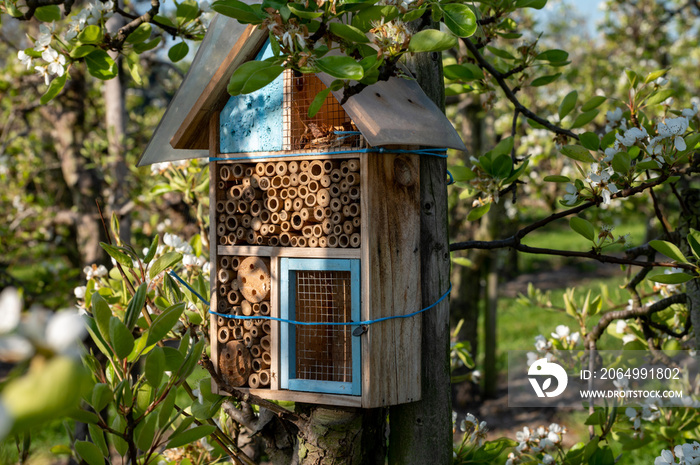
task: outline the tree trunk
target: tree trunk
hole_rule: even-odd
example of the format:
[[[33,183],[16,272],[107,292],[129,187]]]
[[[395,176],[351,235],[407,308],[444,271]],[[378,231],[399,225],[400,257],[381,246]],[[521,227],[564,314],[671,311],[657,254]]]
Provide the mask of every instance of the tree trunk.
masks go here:
[[[449,303],[447,298],[434,308],[422,314],[422,354],[421,401],[392,407],[390,413],[389,464],[425,464],[440,465],[452,463],[452,432],[449,354]],[[422,155],[420,167],[421,231],[421,290],[423,307],[434,304],[450,286],[450,269],[447,220],[446,159]],[[444,93],[441,57],[438,53],[414,55],[407,64],[426,94],[440,107],[444,109]]]
[[[680,248],[686,256],[692,256],[687,240],[687,236],[690,228],[700,230],[700,189],[685,188],[682,193],[683,206],[680,221]],[[700,348],[700,280],[694,279],[686,283],[687,304],[689,308],[693,331],[695,338],[695,349]]]

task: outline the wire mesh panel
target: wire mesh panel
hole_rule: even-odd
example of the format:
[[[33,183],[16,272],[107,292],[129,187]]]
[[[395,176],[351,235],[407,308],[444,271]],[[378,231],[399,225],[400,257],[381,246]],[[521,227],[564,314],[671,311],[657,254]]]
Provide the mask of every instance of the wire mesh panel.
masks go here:
[[[352,354],[351,331],[349,326],[334,325],[299,326],[296,331],[296,375],[298,379],[325,381],[352,382]],[[296,276],[296,315],[298,320],[304,322],[351,322],[351,273],[347,271],[297,271]]]
[[[329,93],[319,111],[312,118],[308,117],[309,107],[318,93],[326,88],[322,81],[312,74],[296,74],[292,71],[285,71],[284,106],[283,147],[287,150],[312,150],[343,146],[356,148],[363,146],[363,140],[356,127],[337,100],[332,94]]]

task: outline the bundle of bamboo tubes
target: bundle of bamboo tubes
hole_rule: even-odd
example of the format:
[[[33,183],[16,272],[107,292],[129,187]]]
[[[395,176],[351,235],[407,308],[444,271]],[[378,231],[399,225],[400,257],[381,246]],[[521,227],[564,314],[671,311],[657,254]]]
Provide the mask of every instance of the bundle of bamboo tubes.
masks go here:
[[[271,324],[269,320],[261,319],[237,319],[220,316],[216,320],[216,332],[219,350],[219,372],[234,387],[266,388],[270,385],[271,348],[270,343]],[[270,258],[223,256],[219,258],[217,271],[218,293],[217,312],[242,316],[269,316],[271,312],[270,303]]]
[[[221,164],[218,170],[219,178],[216,205],[216,234],[220,245],[237,245],[241,244],[292,247],[345,247],[356,248],[361,246],[360,175],[360,159],[312,159],[314,160]]]

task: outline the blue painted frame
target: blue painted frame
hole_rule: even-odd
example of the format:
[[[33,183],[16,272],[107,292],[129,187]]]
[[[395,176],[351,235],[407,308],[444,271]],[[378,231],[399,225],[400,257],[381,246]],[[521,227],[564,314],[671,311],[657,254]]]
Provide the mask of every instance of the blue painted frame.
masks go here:
[[[296,325],[281,323],[280,340],[280,388],[292,390],[334,394],[361,395],[362,366],[361,359],[361,337],[352,336],[352,382],[340,382],[296,379]],[[281,318],[295,320],[296,303],[295,299],[296,275],[295,271],[351,271],[351,315],[352,321],[360,321],[361,298],[360,287],[360,259],[316,259],[280,258],[280,308]]]

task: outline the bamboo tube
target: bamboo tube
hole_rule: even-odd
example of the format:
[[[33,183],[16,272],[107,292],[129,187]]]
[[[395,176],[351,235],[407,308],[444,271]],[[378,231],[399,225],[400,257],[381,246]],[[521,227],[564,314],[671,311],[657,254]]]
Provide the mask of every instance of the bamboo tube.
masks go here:
[[[305,237],[301,236],[299,236],[297,242],[297,246],[300,247],[307,247],[308,245],[307,239]]]
[[[352,218],[352,222],[354,227],[356,228],[360,228],[361,226],[361,217],[359,216],[357,216]]]
[[[219,262],[221,267],[224,268],[229,268],[231,264],[231,261],[229,257],[225,256],[221,257]]]
[[[308,170],[310,162],[306,160],[302,161],[301,161],[299,165],[299,170],[300,172],[304,172]]]
[[[246,300],[244,300],[241,304],[240,309],[241,307],[241,311],[244,316],[251,316],[253,312],[252,309],[252,304]]]
[[[280,224],[280,228],[282,232],[283,233],[287,233],[292,229],[291,222],[289,221],[282,221]]]
[[[274,176],[271,180],[271,186],[276,189],[279,189],[283,187],[282,181],[282,177],[280,176]]]
[[[259,377],[257,373],[251,373],[248,378],[248,384],[251,388],[255,389],[260,387],[260,382]]]
[[[340,169],[343,176],[346,176],[350,170],[349,170],[348,166],[348,162],[349,161],[345,160],[341,162]]]
[[[333,226],[332,222],[327,218],[326,217],[321,224],[323,231],[323,233],[327,235],[332,233]]]
[[[285,175],[281,177],[282,187],[287,188],[289,188],[291,185],[291,180],[290,176],[286,175]]]
[[[347,161],[348,170],[351,172],[359,172],[360,170],[360,163],[359,159],[351,159]]]
[[[276,173],[276,168],[275,163],[270,162],[265,164],[265,173],[264,173],[266,176],[271,177],[275,175]]]
[[[323,170],[324,174],[330,174],[333,169],[333,162],[330,160],[324,160],[322,163]]]
[[[221,200],[216,202],[216,211],[219,213],[223,213],[225,210],[225,201],[221,201]]]
[[[358,200],[360,197],[360,190],[357,186],[353,186],[349,189],[348,194],[351,200]]]
[[[270,383],[270,374],[269,369],[264,369],[257,373],[258,377],[259,385],[259,387],[265,387],[269,385]]]
[[[307,238],[307,246],[310,248],[314,248],[318,247],[318,238],[317,238],[313,236]]]
[[[255,217],[260,215],[260,214],[264,209],[264,202],[261,200],[254,200],[250,205],[250,214]]]
[[[217,226],[217,235],[220,236],[225,236],[226,234],[226,228],[225,224],[219,223]]]
[[[326,237],[323,236],[318,238],[318,246],[321,248],[327,248],[328,246],[328,241]]]
[[[313,216],[316,221],[320,222],[324,220],[325,218],[325,211],[323,207],[318,206],[314,208],[313,212]]]
[[[290,223],[292,228],[295,230],[301,230],[304,224],[304,221],[302,215],[298,212],[294,212],[291,217]]]
[[[226,183],[223,181],[219,181],[217,184],[219,191],[221,191],[225,190],[226,186]]]
[[[337,248],[338,246],[338,237],[334,235],[329,235],[327,238],[328,247],[331,248]]]
[[[351,173],[353,172],[349,173],[348,174],[345,179],[347,183],[351,186],[359,185],[360,183],[360,178],[359,173]]]
[[[262,356],[263,364],[265,367],[269,367],[271,364],[271,355],[268,353],[270,352],[263,352]]]
[[[290,186],[296,187],[299,186],[299,182],[297,173],[294,173],[289,175],[290,177]]]
[[[256,174],[262,177],[263,176],[265,176],[265,164],[263,163],[257,163],[255,166],[255,170]]]
[[[278,191],[277,189],[270,186],[268,190],[267,191],[267,197],[270,198],[274,197],[278,197]]]
[[[235,245],[237,241],[237,236],[235,232],[230,232],[226,237],[227,241],[226,241],[228,245]]]
[[[271,213],[270,211],[266,209],[262,209],[260,212],[259,217],[263,223],[270,223],[270,219]]]
[[[289,173],[295,174],[296,173],[299,171],[299,166],[298,162],[294,161],[292,161],[288,163],[288,167],[287,168]]]
[[[244,187],[242,188],[250,187],[251,185],[251,180],[249,177],[245,177],[241,179],[241,185]]]
[[[344,215],[348,217],[356,217],[360,215],[360,205],[356,203],[351,204],[347,205],[343,208]]]
[[[325,207],[324,210],[324,216],[325,218],[329,218],[331,216],[332,212],[333,211],[329,208],[331,207]]]
[[[249,348],[250,347],[257,342],[250,334],[249,332],[244,332],[243,339],[246,346],[247,347]]]
[[[270,213],[270,217],[268,222],[270,222],[274,224],[278,224],[280,221],[280,217],[279,213],[275,212],[271,212],[273,213]]]
[[[305,172],[300,172],[298,175],[298,180],[300,185],[307,185],[310,180],[310,179],[309,175]]]
[[[291,215],[288,209],[287,211],[286,209],[279,212],[279,222],[276,222],[281,224],[282,221],[288,221],[291,217]]]
[[[330,174],[331,182],[334,183],[339,183],[341,180],[343,176],[341,171],[339,170],[341,169],[334,169]]]
[[[263,361],[261,357],[257,358],[254,358],[251,365],[253,372],[259,373],[263,368]]]
[[[350,239],[348,235],[346,234],[341,234],[338,238],[338,245],[342,248],[346,248],[348,247],[350,243]]]
[[[251,219],[250,228],[254,230],[259,232],[261,228],[263,223],[262,222],[259,218],[256,217]]]
[[[250,177],[254,174],[254,167],[250,166],[245,168],[245,176]]]
[[[230,333],[229,328],[225,327],[220,327],[217,333],[217,339],[219,343],[227,343],[230,338]]]
[[[297,190],[297,194],[295,197],[305,198],[309,193],[307,186],[299,186]]]
[[[231,290],[227,295],[227,301],[232,305],[236,305],[240,303],[241,301],[241,293],[237,290]]]
[[[315,224],[314,226],[313,224],[312,233],[313,237],[318,238],[322,236],[323,236],[323,228],[321,224]]]
[[[224,235],[219,237],[219,244],[222,245],[229,245],[228,236]]]
[[[304,207],[305,203],[305,199],[299,198],[297,198],[293,200],[292,204],[292,208],[294,212],[298,212]],[[309,195],[313,195],[314,194],[309,194]],[[307,197],[308,198],[308,194]]]
[[[354,231],[354,227],[352,223],[352,221],[347,220],[345,221],[344,221],[342,225],[343,227],[343,232],[346,234],[351,235]]]
[[[263,320],[262,329],[264,334],[270,334],[271,332],[271,325],[270,321],[266,321],[268,320],[264,321]],[[268,345],[269,343],[269,337],[268,339]]]
[[[290,246],[293,247],[297,247],[298,245],[298,236],[294,235],[293,234],[290,238]]]
[[[342,193],[346,193],[349,191],[350,187],[350,185],[346,179],[343,179],[339,184],[339,188],[341,192]]]
[[[271,187],[270,184],[270,179],[266,177],[260,177],[258,181],[259,188],[264,191],[266,191]]]
[[[244,330],[242,326],[236,326],[233,330],[233,336],[232,336],[234,340],[242,340],[244,335]]]
[[[229,167],[226,165],[222,165],[219,171],[220,177],[220,179],[224,181],[228,181],[230,179],[231,173]]]
[[[234,257],[232,258],[231,259],[230,267],[233,271],[237,271],[240,264],[240,258],[236,257]]]
[[[240,216],[240,225],[245,229],[250,228],[252,220],[252,216],[247,214]]]
[[[275,163],[275,170],[277,175],[283,176],[287,174],[288,168],[287,163],[283,161],[282,161]]]
[[[260,315],[260,304],[258,303],[254,303],[252,306],[253,314],[256,315]],[[257,322],[255,321],[254,322],[257,326]]]
[[[328,191],[330,195],[332,198],[336,198],[340,197],[341,193],[339,185],[336,183],[329,185]]]
[[[268,228],[269,234],[279,234],[280,231],[281,233],[281,229],[279,224],[267,224]]]
[[[255,200],[261,199],[263,195],[262,191],[253,187],[249,185],[243,189],[242,195],[242,199],[248,202],[251,202]]]
[[[342,224],[337,224],[333,226],[333,234],[337,236],[338,236],[344,233]]]
[[[237,284],[237,279],[233,278],[232,277],[232,281],[230,283],[230,289],[239,291],[238,282]],[[236,307],[237,309],[239,308],[237,307]]]
[[[307,225],[302,228],[302,233],[304,237],[308,239],[309,238],[313,236],[313,229],[311,226]]]
[[[261,357],[262,353],[262,349],[260,345],[261,344],[254,344],[254,345],[250,347],[250,351],[251,355],[255,358],[257,358]],[[252,336],[252,331],[251,334]]]
[[[242,186],[238,185],[234,185],[236,186],[232,186],[229,190],[229,196],[235,200],[239,200],[241,197],[243,190]]]
[[[227,217],[228,217],[227,215],[222,213],[218,217],[218,223],[225,223]]]
[[[316,194],[316,199],[319,206],[324,207],[325,207],[329,206],[331,198],[330,192],[326,189],[324,188],[319,190]]]
[[[316,194],[312,193],[308,194],[304,200],[304,204],[308,207],[312,207],[316,205],[317,201],[317,199]]]
[[[239,240],[244,240],[246,236],[247,230],[241,226],[236,230],[236,238]]]
[[[217,302],[217,310],[221,313],[228,313],[230,309],[227,305],[227,303],[225,297],[225,293],[223,298]],[[218,317],[221,318],[223,317]]]
[[[248,302],[257,303],[263,300],[269,295],[270,289],[270,274],[268,266],[262,258],[258,257],[247,257],[241,262],[238,272],[238,284],[242,295]]]
[[[225,213],[232,215],[238,210],[238,203],[234,200],[227,200],[225,203]]]
[[[312,208],[305,207],[307,208],[302,208],[299,212],[302,216],[303,220],[306,222],[311,222],[315,221],[313,208],[312,210]]]
[[[240,201],[237,205],[237,209],[238,213],[244,214],[248,213],[249,209],[249,205],[248,203],[244,201]]]
[[[320,185],[324,188],[328,188],[331,184],[332,183],[331,179],[329,175],[323,175],[319,181]]]
[[[249,319],[244,319],[243,322],[243,327],[245,330],[250,332],[251,330],[254,326],[253,321]],[[251,336],[256,337],[252,334],[251,332]]]
[[[286,200],[285,198],[283,205],[283,209],[287,211],[291,211],[293,210],[294,200],[297,200],[295,199],[287,198]]]
[[[330,217],[330,220],[333,225],[341,224],[345,221],[345,217],[342,212],[338,211],[339,212],[333,212]]]
[[[231,318],[226,322],[226,324],[229,330],[233,330],[237,327],[238,323],[238,320]]]
[[[238,221],[236,217],[234,216],[228,216],[225,222],[225,226],[228,231],[234,231],[238,226]]]
[[[303,170],[308,173],[310,178],[316,180],[320,180],[321,176],[323,176],[324,172],[323,166],[323,162],[319,160],[312,160],[309,165],[308,170]]]
[[[350,246],[354,248],[356,248],[360,247],[361,243],[361,237],[360,233],[353,233],[350,237]]]
[[[250,178],[250,184],[253,188],[258,189],[259,189],[259,181],[261,178],[261,176],[256,175],[258,174],[253,174]]]
[[[262,224],[260,228],[259,233],[263,236],[265,236],[269,235],[269,225],[267,224]]]
[[[278,195],[280,196],[278,197],[284,200],[290,197],[288,189],[285,188],[280,190]]]
[[[298,195],[298,191],[296,187],[289,187],[287,190],[288,197],[294,199],[292,198],[296,198]]]
[[[311,180],[308,184],[308,186],[309,192],[314,193],[318,192],[319,188],[320,190],[320,185],[318,181],[316,180]]]
[[[226,324],[226,320],[224,317],[218,316],[217,319],[217,325],[220,326],[225,326]]]
[[[282,204],[278,198],[274,197],[268,197],[266,201],[266,207],[269,211],[273,212],[277,212],[282,208]]]
[[[274,247],[278,246],[280,242],[278,236],[270,236],[268,240],[268,242],[269,246]]]
[[[279,241],[281,246],[288,246],[290,243],[290,237],[289,233],[285,232],[284,232],[279,235]]]
[[[219,281],[222,283],[227,283],[232,277],[231,273],[226,269],[219,269],[217,273]]]
[[[259,338],[261,335],[261,329],[257,326],[253,325],[250,329],[250,334],[255,338]],[[256,355],[259,356],[261,355]]]
[[[262,301],[260,304],[260,314],[264,316],[268,316],[270,313],[270,303],[266,301]]]

